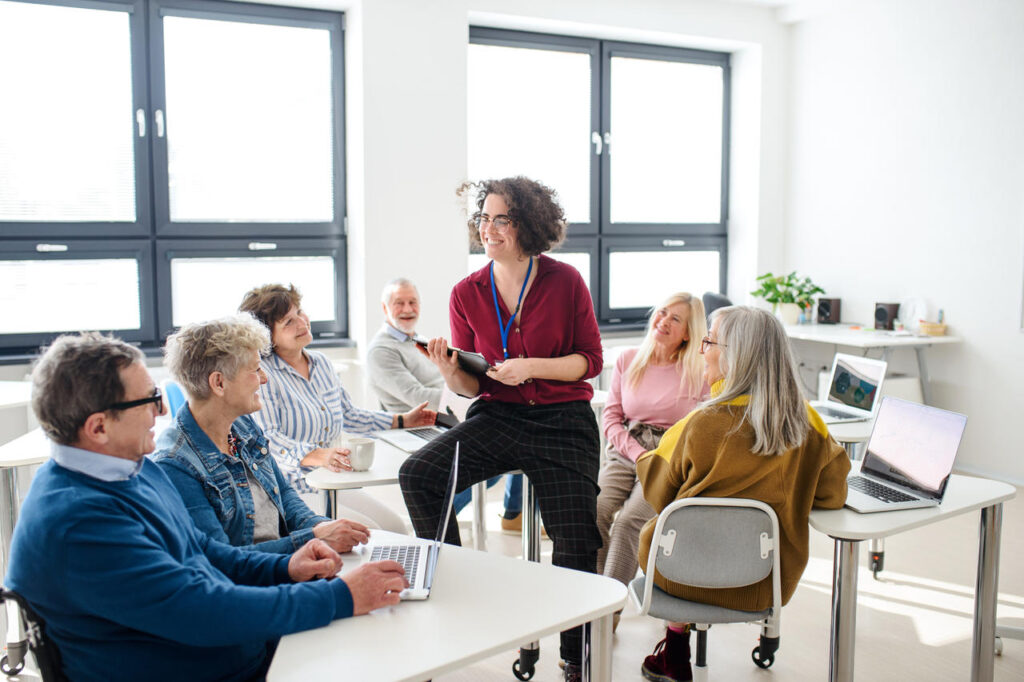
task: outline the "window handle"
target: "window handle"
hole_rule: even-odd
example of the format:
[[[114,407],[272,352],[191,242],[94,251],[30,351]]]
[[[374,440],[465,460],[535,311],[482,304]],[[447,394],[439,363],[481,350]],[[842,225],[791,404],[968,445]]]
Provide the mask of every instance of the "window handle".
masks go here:
[[[158,109],[154,113],[154,119],[156,135],[159,138],[164,138],[165,134],[165,129],[164,114],[162,110]]]
[[[595,155],[602,155],[603,143],[600,133],[596,131],[594,131],[591,138],[592,142],[595,146]]]
[[[144,110],[140,107],[136,112],[136,118],[138,130],[138,136],[141,138],[145,138],[146,134],[146,119]]]
[[[252,251],[277,250],[277,244],[272,242],[250,242],[248,245],[248,250]]]
[[[68,252],[68,246],[65,244],[38,243],[36,246],[36,251],[40,253]]]
[[[604,146],[608,148],[608,152],[610,155],[611,133],[606,131],[603,136]]]
[[[685,246],[686,243],[685,240],[677,239],[662,239],[662,247],[680,247]]]

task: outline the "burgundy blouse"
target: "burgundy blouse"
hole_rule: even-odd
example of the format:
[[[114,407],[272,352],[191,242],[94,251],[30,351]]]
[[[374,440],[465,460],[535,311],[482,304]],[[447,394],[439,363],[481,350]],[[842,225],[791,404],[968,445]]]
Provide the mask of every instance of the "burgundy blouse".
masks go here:
[[[535,266],[537,275],[521,306],[519,322],[511,328],[508,339],[508,357],[556,358],[576,353],[586,358],[588,365],[583,378],[571,382],[537,379],[518,386],[508,386],[485,376],[479,378],[481,399],[523,404],[551,404],[593,398],[593,387],[584,380],[599,375],[603,365],[602,344],[590,294],[577,270],[571,266],[541,254]],[[504,361],[499,324],[495,311],[488,265],[457,283],[450,298],[450,322],[453,346],[481,353],[492,365]],[[503,320],[507,325],[511,312],[506,307],[499,293],[498,300]]]

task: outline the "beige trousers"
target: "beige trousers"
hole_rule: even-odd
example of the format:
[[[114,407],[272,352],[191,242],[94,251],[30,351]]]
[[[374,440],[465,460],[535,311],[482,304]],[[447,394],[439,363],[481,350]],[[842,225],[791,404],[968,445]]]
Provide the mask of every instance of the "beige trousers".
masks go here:
[[[610,446],[606,452],[606,460],[600,471],[598,481],[600,492],[597,501],[597,522],[603,545],[598,554],[598,572],[627,584],[635,577],[638,566],[638,549],[640,532],[644,524],[657,514],[644,498],[641,485],[637,479],[635,463],[619,454]]]

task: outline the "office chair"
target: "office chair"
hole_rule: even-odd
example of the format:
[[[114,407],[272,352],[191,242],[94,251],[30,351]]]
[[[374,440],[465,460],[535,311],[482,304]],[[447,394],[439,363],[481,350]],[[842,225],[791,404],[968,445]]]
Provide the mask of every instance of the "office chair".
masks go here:
[[[697,634],[694,672],[706,675],[707,630],[712,623],[757,622],[763,626],[759,644],[752,652],[752,660],[760,668],[770,668],[779,645],[781,602],[781,585],[778,519],[772,508],[756,500],[732,498],[698,498],[676,500],[665,508],[658,517],[645,574],[634,579],[629,586],[629,594],[641,613],[669,621],[693,624]],[[750,585],[772,575],[773,607],[760,611],[740,611],[682,599],[670,595],[653,584],[654,570],[673,582],[707,588],[728,588]]]
[[[168,411],[168,415],[173,418],[178,410],[186,401],[183,391],[177,383],[171,380],[167,380],[164,385],[164,393],[167,403]]]
[[[43,682],[67,682],[67,678],[63,673],[59,651],[51,639],[47,636],[45,623],[21,596],[9,590],[0,587],[0,604],[6,603],[8,615],[8,653],[0,659],[0,671],[9,677],[17,675],[23,670],[27,653],[26,645],[35,658]]]
[[[710,292],[705,292],[702,297],[702,301],[704,306],[706,315],[710,318],[711,313],[716,309],[724,307],[731,306],[732,302],[728,298],[721,294]]]

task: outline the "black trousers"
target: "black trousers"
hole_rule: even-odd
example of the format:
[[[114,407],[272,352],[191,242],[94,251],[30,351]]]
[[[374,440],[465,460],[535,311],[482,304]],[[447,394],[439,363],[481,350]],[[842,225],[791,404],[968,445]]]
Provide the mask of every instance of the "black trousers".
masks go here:
[[[596,421],[589,403],[583,401],[537,406],[478,401],[470,409],[465,421],[411,455],[402,465],[398,480],[417,536],[434,538],[443,511],[444,495],[457,441],[461,458],[456,489],[461,490],[475,483],[512,470],[521,469],[534,487],[546,531],[553,542],[552,564],[559,566],[594,573],[601,540],[596,521],[597,480],[599,464],[599,436]],[[561,657],[568,662],[580,663],[582,654],[582,626],[561,633]],[[454,514],[449,522],[446,541],[460,546],[461,540]]]

